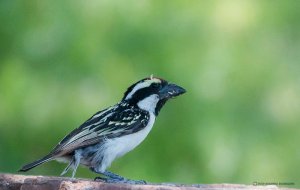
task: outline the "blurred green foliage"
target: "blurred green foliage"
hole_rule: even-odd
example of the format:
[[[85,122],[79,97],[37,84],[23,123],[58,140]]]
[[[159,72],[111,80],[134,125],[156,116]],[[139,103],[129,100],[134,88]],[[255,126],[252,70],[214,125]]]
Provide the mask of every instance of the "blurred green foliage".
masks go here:
[[[300,120],[300,1],[293,0],[285,1],[252,0],[184,1],[137,0],[121,1],[96,0],[82,1],[40,1],[36,0],[20,1],[2,0],[0,7],[0,172],[15,172],[24,164],[47,154],[66,134],[79,125],[95,112],[118,102],[129,85],[152,74],[176,83],[186,88],[188,93],[165,106],[148,138],[135,150],[114,162],[111,171],[136,179],[144,179],[154,182],[171,181],[189,183],[239,183],[250,184],[255,181],[262,182],[293,182],[300,188],[300,152],[299,148]],[[29,172],[30,174],[47,175],[59,175],[66,165],[50,162]],[[97,176],[87,169],[80,168],[76,176],[90,178]]]

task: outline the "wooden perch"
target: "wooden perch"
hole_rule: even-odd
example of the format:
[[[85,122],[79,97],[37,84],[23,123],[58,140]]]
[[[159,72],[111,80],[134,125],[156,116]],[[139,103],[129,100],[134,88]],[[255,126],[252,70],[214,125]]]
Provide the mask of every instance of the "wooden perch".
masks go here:
[[[118,190],[123,189],[127,190],[131,189],[136,190],[198,190],[196,189],[205,190],[224,190],[235,189],[252,190],[256,189],[263,190],[293,190],[290,188],[286,188],[275,186],[276,185],[264,186],[241,185],[233,184],[218,184],[202,185],[198,184],[192,185],[164,184],[154,184],[140,185],[118,184],[113,184],[109,183],[97,182],[91,180],[83,179],[75,179],[60,177],[36,176],[31,176],[8,174],[0,174],[0,190],[51,190],[55,189],[62,190],[94,190],[98,189],[109,190]]]

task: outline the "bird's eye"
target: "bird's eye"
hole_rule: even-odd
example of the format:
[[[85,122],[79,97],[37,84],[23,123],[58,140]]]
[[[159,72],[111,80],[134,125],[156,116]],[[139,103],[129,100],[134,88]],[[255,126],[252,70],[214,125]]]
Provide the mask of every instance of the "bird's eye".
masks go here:
[[[155,88],[159,88],[160,86],[160,84],[158,83],[154,83],[153,86]]]

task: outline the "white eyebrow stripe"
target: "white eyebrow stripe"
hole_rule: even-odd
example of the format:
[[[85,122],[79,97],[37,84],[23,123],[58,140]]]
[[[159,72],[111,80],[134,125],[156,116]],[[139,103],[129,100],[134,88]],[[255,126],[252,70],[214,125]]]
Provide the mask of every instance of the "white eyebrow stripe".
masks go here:
[[[154,79],[143,81],[145,82],[138,83],[133,89],[126,97],[125,100],[127,100],[131,98],[134,93],[140,89],[147,87],[149,87],[151,84],[156,83],[161,83],[161,80],[160,80],[156,78],[152,78]]]

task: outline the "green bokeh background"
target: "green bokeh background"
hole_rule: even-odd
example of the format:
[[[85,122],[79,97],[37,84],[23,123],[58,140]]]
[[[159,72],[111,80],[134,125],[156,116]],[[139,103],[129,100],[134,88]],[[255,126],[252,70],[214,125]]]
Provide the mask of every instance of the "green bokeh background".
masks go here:
[[[300,43],[300,0],[245,0],[193,1],[135,0],[43,1],[38,0],[16,1],[2,0],[0,6],[0,171],[14,173],[23,165],[48,153],[59,140],[97,111],[118,102],[128,86],[140,79],[154,74],[185,87],[189,93],[168,103],[162,110],[150,135],[138,148],[113,163],[111,170],[128,178],[143,179],[153,182],[206,183],[236,183],[251,184],[256,181],[261,182],[294,182],[296,187],[300,187]],[[59,175],[66,165],[55,162],[50,162],[27,173],[34,175]],[[79,168],[76,177],[91,178],[97,176],[84,168]]]

